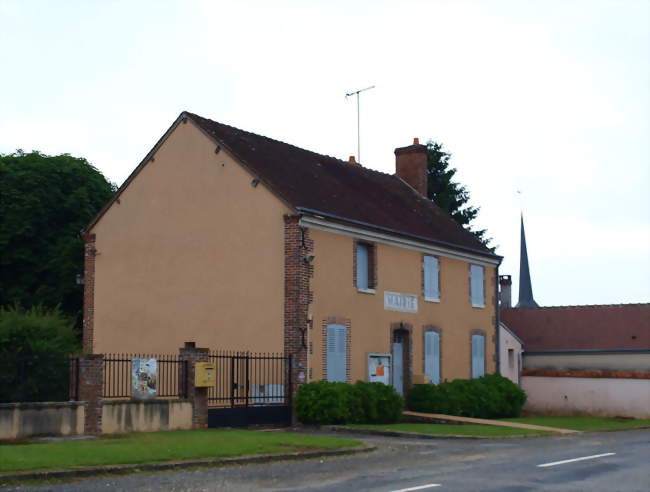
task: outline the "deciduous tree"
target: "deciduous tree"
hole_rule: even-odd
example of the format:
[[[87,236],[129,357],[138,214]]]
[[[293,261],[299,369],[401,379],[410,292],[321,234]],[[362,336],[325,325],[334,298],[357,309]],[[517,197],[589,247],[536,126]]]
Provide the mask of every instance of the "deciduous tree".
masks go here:
[[[83,241],[79,233],[115,191],[115,187],[94,167],[86,159],[74,157],[67,154],[49,156],[36,151],[25,153],[19,150],[12,154],[0,155],[0,305],[10,305],[17,303],[26,308],[38,305],[49,308],[59,306],[64,315],[79,318],[82,306],[82,286],[76,284],[75,277],[83,272]]]

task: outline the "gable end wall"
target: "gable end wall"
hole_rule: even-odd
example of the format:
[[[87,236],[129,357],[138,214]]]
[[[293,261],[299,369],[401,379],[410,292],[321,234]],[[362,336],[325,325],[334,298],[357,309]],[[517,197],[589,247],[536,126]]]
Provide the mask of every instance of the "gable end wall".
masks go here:
[[[224,151],[215,154],[216,144],[202,133],[191,121],[178,125],[141,170],[88,233],[94,235],[93,282],[86,284],[87,313],[93,316],[85,321],[92,330],[85,333],[85,345],[95,353],[118,352],[174,353],[185,341],[195,341],[198,346],[227,349],[282,352],[283,348],[284,256],[284,216],[291,211],[263,185],[253,186],[251,182],[254,177]]]

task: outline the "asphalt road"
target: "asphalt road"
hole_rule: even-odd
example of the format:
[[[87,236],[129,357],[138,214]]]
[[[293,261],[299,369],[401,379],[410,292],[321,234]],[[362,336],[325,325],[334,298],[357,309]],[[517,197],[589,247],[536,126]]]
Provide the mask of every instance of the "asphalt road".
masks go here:
[[[91,491],[124,490],[151,491],[155,490],[196,491],[226,490],[231,491],[379,491],[383,492],[412,490],[493,491],[513,492],[534,490],[553,491],[650,491],[650,430],[643,430],[525,439],[480,440],[417,440],[360,436],[361,440],[380,446],[377,452],[340,458],[206,469],[198,469],[179,472],[144,473],[35,487],[14,487],[13,490]],[[580,461],[561,462],[595,455],[605,455]]]

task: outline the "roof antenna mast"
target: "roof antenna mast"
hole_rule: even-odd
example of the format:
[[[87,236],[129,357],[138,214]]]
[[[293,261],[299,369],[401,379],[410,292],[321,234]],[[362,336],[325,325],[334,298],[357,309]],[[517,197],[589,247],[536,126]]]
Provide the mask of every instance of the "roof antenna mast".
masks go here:
[[[361,92],[371,89],[376,87],[374,85],[369,87],[348,93],[346,93],[346,99],[351,96],[356,95],[357,97],[357,162],[361,163],[360,154],[360,114],[359,97]]]

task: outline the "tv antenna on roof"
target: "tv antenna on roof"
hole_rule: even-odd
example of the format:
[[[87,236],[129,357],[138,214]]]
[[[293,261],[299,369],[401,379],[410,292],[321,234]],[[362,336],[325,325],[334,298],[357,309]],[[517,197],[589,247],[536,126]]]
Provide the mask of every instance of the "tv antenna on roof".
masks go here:
[[[351,96],[356,95],[357,97],[357,162],[361,164],[360,153],[360,115],[359,96],[361,92],[371,89],[376,87],[374,85],[369,87],[348,93],[346,93],[346,99]]]

